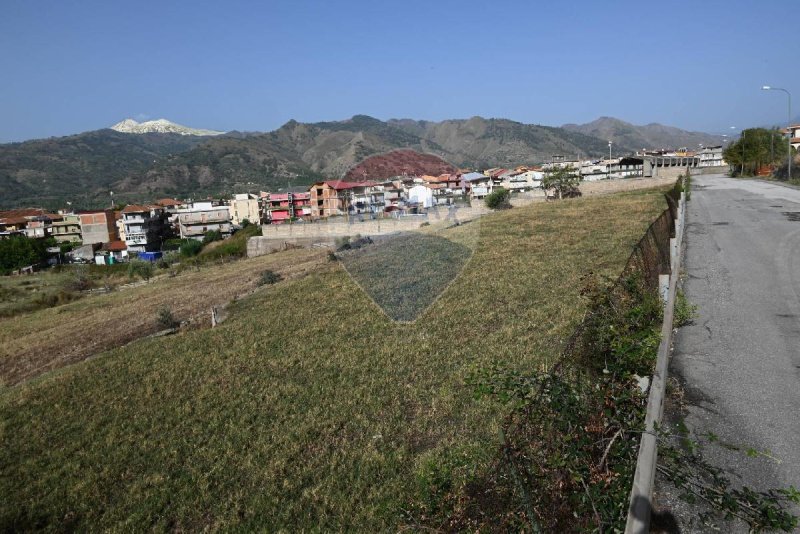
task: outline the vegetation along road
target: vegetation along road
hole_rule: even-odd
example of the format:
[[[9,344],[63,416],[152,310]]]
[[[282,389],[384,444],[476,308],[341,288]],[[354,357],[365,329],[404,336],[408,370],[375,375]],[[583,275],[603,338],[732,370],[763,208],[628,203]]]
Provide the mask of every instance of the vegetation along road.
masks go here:
[[[678,330],[671,372],[684,379],[687,408],[686,424],[696,436],[711,432],[723,443],[735,444],[764,454],[742,454],[720,446],[706,446],[704,454],[711,463],[732,474],[737,482],[759,490],[800,485],[800,190],[760,181],[732,179],[720,176],[696,177],[688,213],[685,292],[689,300],[698,307],[695,323]]]

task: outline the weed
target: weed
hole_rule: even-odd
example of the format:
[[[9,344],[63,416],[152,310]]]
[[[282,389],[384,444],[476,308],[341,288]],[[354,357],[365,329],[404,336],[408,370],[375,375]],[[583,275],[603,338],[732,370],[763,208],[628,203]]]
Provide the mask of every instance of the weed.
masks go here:
[[[159,329],[163,330],[176,328],[180,323],[174,316],[170,308],[166,306],[163,306],[158,309],[156,317],[156,323]]]
[[[697,316],[697,306],[690,303],[683,290],[679,288],[676,293],[676,298],[674,308],[673,327],[677,328],[688,325],[693,323],[693,319]]]
[[[269,269],[262,272],[259,281],[259,285],[272,285],[280,281],[283,278],[272,270]]]

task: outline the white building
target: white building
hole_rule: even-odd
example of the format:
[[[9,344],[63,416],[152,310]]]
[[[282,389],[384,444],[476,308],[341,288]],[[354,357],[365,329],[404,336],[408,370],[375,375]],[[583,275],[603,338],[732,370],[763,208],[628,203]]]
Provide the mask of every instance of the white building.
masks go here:
[[[698,167],[712,167],[725,166],[726,164],[723,158],[723,149],[721,145],[720,146],[706,147],[702,148],[697,154],[699,160]]]
[[[155,252],[160,250],[166,230],[166,214],[163,208],[159,206],[143,205],[128,205],[121,211],[124,230],[125,242],[127,251],[132,253],[149,252]]]
[[[233,199],[228,201],[230,216],[234,225],[241,226],[244,220],[248,220],[251,224],[259,224],[261,220],[259,202],[258,196],[253,194],[244,193],[242,194],[235,194]]]
[[[230,236],[232,232],[231,214],[228,206],[209,201],[202,202],[193,202],[178,209],[177,212],[180,235],[181,239],[189,239],[202,240],[207,232],[218,231],[224,237]]]
[[[428,208],[433,206],[437,203],[434,199],[433,190],[425,185],[419,184],[408,189],[408,203],[415,204],[419,207]]]
[[[501,175],[502,181],[500,186],[511,191],[527,191],[541,187],[541,183],[545,172],[532,170],[526,170],[528,171],[510,173],[505,175]]]

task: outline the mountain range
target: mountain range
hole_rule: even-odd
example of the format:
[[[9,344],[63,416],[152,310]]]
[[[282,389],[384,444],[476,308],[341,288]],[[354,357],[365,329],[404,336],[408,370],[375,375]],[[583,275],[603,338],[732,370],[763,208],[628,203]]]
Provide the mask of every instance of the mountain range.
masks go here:
[[[643,147],[658,148],[720,143],[722,138],[658,125],[635,126],[616,119],[602,118],[586,125],[542,126],[501,119],[474,118],[436,122],[405,119],[378,120],[363,114],[342,121],[303,123],[292,120],[274,131],[262,133],[220,132],[191,129],[163,120],[141,123],[128,119],[109,128],[70,136],[0,145],[0,207],[28,206],[61,207],[66,200],[86,208],[108,204],[110,190],[117,199],[134,201],[166,195],[195,198],[207,195],[228,195],[235,192],[279,189],[305,185],[324,178],[340,178],[368,157],[401,149],[434,155],[457,167],[474,169],[540,163],[557,154],[591,158],[601,157],[608,153],[607,139],[612,139],[614,154],[624,154]]]
[[[684,147],[691,150],[695,149],[700,145],[707,146],[722,145],[723,136],[682,130],[677,128],[654,123],[638,126],[610,117],[601,117],[593,121],[582,125],[574,124],[564,124],[562,128],[612,142],[612,148],[617,147],[627,149],[674,149]]]

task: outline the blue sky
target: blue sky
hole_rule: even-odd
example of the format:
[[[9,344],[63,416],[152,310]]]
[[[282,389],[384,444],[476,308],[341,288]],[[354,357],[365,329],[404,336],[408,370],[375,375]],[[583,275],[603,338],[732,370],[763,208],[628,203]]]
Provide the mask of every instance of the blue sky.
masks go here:
[[[764,83],[793,90],[800,110],[800,75],[795,47],[797,4],[794,0],[674,2],[626,1],[404,1],[360,0],[356,1],[166,2],[1,0],[0,11],[0,142],[63,135],[106,127],[124,118],[166,118],[189,126],[225,130],[271,130],[291,119],[303,121],[337,120],[364,113],[383,119],[404,117],[435,120],[481,115],[549,125],[589,121],[606,114],[638,124],[658,122],[683,128],[723,133],[732,125],[741,127],[786,121],[786,95],[759,90]]]

